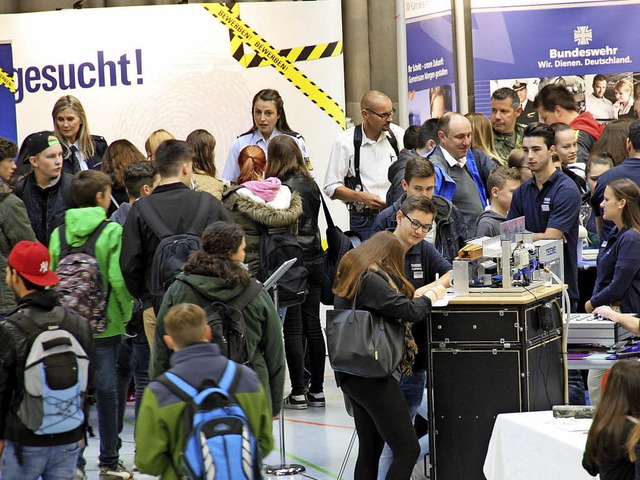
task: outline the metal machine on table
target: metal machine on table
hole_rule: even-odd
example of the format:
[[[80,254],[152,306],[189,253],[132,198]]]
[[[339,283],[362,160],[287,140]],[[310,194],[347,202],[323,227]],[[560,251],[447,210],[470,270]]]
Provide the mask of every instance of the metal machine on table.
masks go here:
[[[454,261],[454,289],[457,295],[479,294],[488,293],[498,288],[502,294],[519,293],[550,284],[554,275],[556,282],[564,280],[563,239],[533,241],[533,234],[526,232],[514,234],[515,241],[501,239],[501,237],[487,238],[472,242],[460,251],[458,260]]]

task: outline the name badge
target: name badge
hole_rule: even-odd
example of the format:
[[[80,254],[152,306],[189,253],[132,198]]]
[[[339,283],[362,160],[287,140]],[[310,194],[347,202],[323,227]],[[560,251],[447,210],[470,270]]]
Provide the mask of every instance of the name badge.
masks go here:
[[[424,277],[423,272],[421,271],[414,271],[413,274],[414,279],[423,279]]]
[[[547,212],[551,209],[550,208],[548,204],[545,204],[541,205],[542,212],[543,211]]]

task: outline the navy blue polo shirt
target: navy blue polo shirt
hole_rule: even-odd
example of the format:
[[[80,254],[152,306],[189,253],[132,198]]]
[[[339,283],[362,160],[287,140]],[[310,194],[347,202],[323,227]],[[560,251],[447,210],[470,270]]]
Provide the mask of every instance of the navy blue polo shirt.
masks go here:
[[[603,305],[608,305],[620,301],[621,313],[640,313],[640,260],[638,256],[640,249],[640,232],[626,227],[619,231],[615,228],[609,237],[601,246],[597,260],[597,276],[591,301],[594,308]]]
[[[636,158],[628,157],[621,164],[603,173],[599,178],[590,200],[593,212],[596,217],[602,217],[600,205],[603,200],[604,191],[608,183],[616,179],[623,178],[629,178],[640,186],[640,158]],[[608,238],[615,225],[612,221],[603,220],[601,240],[604,241]]]
[[[513,195],[507,218],[508,220],[525,215],[525,226],[528,231],[535,233],[542,233],[548,228],[554,228],[560,230],[566,238],[564,246],[564,268],[565,282],[568,286],[569,297],[575,300],[579,299],[577,267],[577,253],[579,218],[581,202],[581,195],[575,183],[558,168],[543,185],[542,189],[538,188],[535,182],[535,177],[529,180],[516,189]]]
[[[452,270],[452,266],[433,245],[426,241],[422,240],[411,248],[405,255],[405,276],[414,287],[419,288],[436,280],[436,273],[442,276]],[[427,360],[426,350],[427,334],[427,322],[419,322],[412,325],[412,331],[418,348],[418,352],[414,362],[413,371],[426,370]]]
[[[435,281],[436,273],[442,276],[452,270],[452,266],[433,245],[426,241],[422,240],[411,248],[405,255],[405,276],[414,287],[418,288]]]

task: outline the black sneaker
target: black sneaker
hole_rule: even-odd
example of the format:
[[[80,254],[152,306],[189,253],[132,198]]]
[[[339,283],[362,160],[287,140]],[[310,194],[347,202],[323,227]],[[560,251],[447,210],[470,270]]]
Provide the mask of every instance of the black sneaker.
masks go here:
[[[300,410],[307,409],[307,401],[304,395],[295,395],[291,394],[284,399],[284,409],[291,409]]]
[[[325,399],[324,392],[315,393],[307,392],[306,397],[307,405],[313,407],[325,407],[326,404]]]

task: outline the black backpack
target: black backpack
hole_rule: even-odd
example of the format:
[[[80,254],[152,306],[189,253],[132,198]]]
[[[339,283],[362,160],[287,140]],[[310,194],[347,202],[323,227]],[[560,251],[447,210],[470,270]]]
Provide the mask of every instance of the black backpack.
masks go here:
[[[228,303],[217,301],[210,303],[205,309],[208,324],[212,333],[212,343],[218,344],[222,355],[239,364],[249,364],[250,356],[247,344],[246,331],[246,325],[243,313],[243,309],[257,296],[262,289],[262,284],[253,278],[243,292]]]
[[[294,258],[298,259],[292,266],[278,281],[278,307],[288,307],[303,303],[307,294],[307,283],[308,273],[304,265],[303,250],[296,238],[289,232],[287,227],[280,228],[264,228],[259,242],[259,270],[257,274],[258,281],[264,282],[285,262]]]
[[[151,269],[151,276],[148,287],[156,314],[158,313],[164,294],[175,279],[178,274],[182,272],[184,263],[191,254],[200,249],[200,234],[205,227],[208,216],[209,204],[206,200],[205,194],[201,194],[194,220],[186,232],[182,233],[175,233],[170,230],[161,219],[161,215],[147,202],[141,202],[139,206],[141,215],[149,227],[160,240],[159,244],[155,252]]]
[[[324,260],[324,271],[323,280],[321,288],[321,302],[326,305],[333,305],[334,301],[333,287],[338,265],[343,256],[350,250],[362,242],[361,238],[359,234],[353,231],[344,232],[334,224],[327,205],[322,195],[321,198],[326,220],[328,226],[326,231],[327,243],[328,247],[325,253]]]

